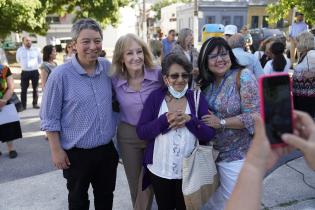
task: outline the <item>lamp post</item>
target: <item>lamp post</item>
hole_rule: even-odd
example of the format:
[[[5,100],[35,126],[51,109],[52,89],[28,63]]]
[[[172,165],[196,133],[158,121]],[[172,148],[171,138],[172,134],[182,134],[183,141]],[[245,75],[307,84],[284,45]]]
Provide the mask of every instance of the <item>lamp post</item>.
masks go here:
[[[198,32],[199,25],[198,16],[198,1],[196,0],[194,0],[194,17],[193,26],[194,42],[194,47],[196,48],[198,44],[199,33]]]

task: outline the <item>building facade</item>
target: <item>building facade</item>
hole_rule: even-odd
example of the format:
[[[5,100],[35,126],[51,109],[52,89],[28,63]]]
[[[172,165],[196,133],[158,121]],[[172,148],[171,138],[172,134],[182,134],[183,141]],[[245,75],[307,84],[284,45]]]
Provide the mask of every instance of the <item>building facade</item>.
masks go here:
[[[242,26],[247,24],[247,16],[248,4],[247,0],[203,0],[198,2],[198,27],[199,31],[198,40],[200,43],[201,39],[201,29],[203,25],[208,24],[220,24],[227,25],[232,24],[237,26],[239,31]],[[187,27],[193,29],[193,22],[194,6],[192,2],[191,4],[187,4],[179,7],[177,7],[177,30]]]

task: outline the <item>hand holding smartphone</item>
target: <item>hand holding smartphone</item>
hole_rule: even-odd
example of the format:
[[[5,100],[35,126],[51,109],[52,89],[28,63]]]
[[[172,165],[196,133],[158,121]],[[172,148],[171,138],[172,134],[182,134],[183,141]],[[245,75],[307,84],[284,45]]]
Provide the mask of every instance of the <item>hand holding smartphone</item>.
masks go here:
[[[273,74],[264,76],[259,79],[259,88],[261,103],[260,109],[262,118],[265,124],[267,136],[272,146],[272,147],[283,146],[286,144],[281,140],[281,135],[284,133],[293,133],[293,107],[292,86],[291,79],[287,73],[280,73],[278,74]]]

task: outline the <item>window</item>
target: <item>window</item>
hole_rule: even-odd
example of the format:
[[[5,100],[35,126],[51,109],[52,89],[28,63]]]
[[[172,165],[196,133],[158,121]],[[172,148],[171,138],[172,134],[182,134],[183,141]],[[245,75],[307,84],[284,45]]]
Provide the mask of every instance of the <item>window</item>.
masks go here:
[[[276,28],[283,28],[284,26],[284,21],[285,20],[281,19],[277,22],[277,24]]]
[[[251,19],[251,28],[258,28],[259,18],[259,16],[252,16]]]
[[[46,17],[46,22],[49,24],[59,24],[60,22],[60,18],[57,16],[50,16]]]
[[[207,19],[207,23],[209,24],[213,24],[217,21],[215,21],[216,17],[214,16],[208,16]]]
[[[231,24],[231,16],[222,16],[222,21],[220,22],[224,25],[228,25]]]
[[[264,28],[268,28],[269,24],[268,23],[268,16],[263,16],[263,21],[262,25],[263,23],[262,27]]]
[[[234,16],[234,25],[235,25],[240,29],[243,27],[244,23],[243,16]]]

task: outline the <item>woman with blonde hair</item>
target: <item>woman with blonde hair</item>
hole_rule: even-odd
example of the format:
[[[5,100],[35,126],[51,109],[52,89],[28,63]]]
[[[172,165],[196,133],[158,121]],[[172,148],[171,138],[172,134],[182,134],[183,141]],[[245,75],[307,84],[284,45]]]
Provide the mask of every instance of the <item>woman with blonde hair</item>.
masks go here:
[[[185,29],[181,29],[178,35],[177,43],[175,45],[171,52],[175,54],[180,54],[187,58],[187,61],[192,64],[193,68],[192,73],[191,71],[192,77],[189,82],[189,84],[188,82],[190,88],[195,88],[196,84],[194,80],[198,76],[199,72],[198,67],[198,59],[199,53],[195,47],[194,49],[193,42],[194,38],[193,36],[193,32],[192,30],[188,28],[183,28]]]
[[[160,67],[155,67],[153,64],[152,56],[146,44],[135,35],[133,34],[128,34],[119,38],[119,39],[116,43],[112,61],[112,79],[113,89],[115,90],[116,98],[120,106],[120,121],[117,132],[117,140],[129,186],[132,200],[133,208],[140,210],[151,209],[153,194],[150,188],[142,191],[142,186],[143,170],[142,163],[144,155],[144,151],[146,147],[146,143],[138,138],[136,131],[136,126],[138,123],[145,101],[151,92],[161,87],[163,83]]]

